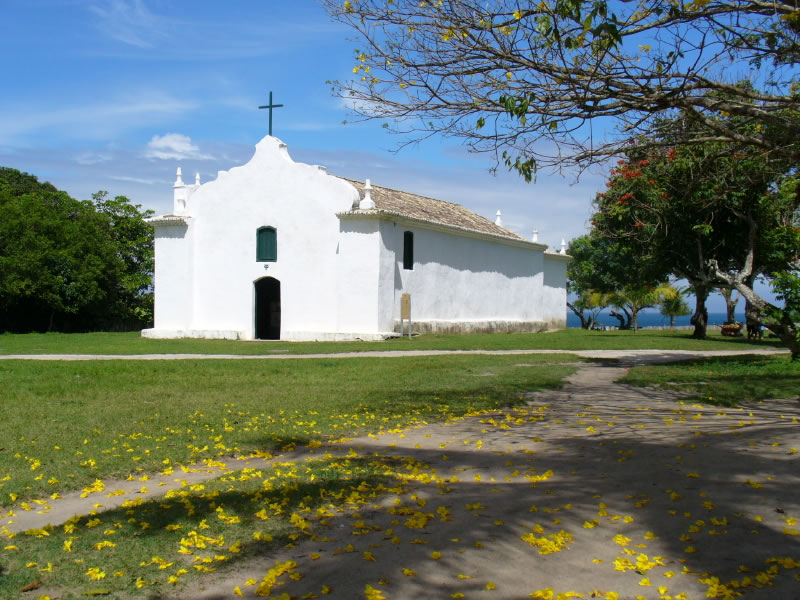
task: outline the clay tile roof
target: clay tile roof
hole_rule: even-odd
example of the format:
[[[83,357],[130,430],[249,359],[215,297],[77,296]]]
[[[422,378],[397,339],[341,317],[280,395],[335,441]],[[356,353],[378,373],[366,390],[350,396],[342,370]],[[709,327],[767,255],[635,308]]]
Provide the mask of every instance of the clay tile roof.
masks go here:
[[[488,234],[521,240],[525,239],[513,232],[506,229],[458,204],[452,203],[393,189],[372,185],[371,190],[371,197],[376,205],[375,209],[361,209],[353,212],[366,214],[374,212],[407,217],[412,219],[445,225]],[[362,199],[364,195],[364,182],[343,178],[354,186],[358,191]]]

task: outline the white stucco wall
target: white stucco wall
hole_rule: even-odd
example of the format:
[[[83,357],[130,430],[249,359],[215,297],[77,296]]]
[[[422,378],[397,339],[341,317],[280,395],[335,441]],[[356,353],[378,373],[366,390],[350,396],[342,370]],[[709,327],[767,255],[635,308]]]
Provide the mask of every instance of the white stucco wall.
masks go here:
[[[564,309],[564,300],[559,308],[557,294],[543,294],[544,277],[544,245],[502,240],[463,232],[445,231],[395,219],[366,216],[345,216],[342,227],[367,228],[370,222],[378,221],[381,241],[379,264],[370,263],[370,273],[377,271],[377,290],[370,289],[371,298],[376,296],[380,307],[377,324],[380,331],[396,330],[400,316],[400,303],[403,292],[411,294],[412,316],[417,331],[495,331],[538,330],[552,325],[552,314]],[[414,269],[403,269],[403,243],[406,230],[414,233]],[[552,284],[558,275],[554,271]]]
[[[544,253],[543,284],[541,290],[541,296],[542,318],[547,321],[551,328],[566,328],[566,303],[567,299],[566,284],[566,271],[570,257],[553,253]]]
[[[162,306],[161,315],[173,315],[185,310],[186,318],[181,321],[156,317],[153,335],[182,326],[183,334],[250,339],[254,337],[255,281],[267,275],[281,281],[281,338],[286,339],[312,337],[319,332],[335,332],[337,327],[337,248],[339,223],[335,213],[350,209],[356,193],[351,185],[317,167],[293,162],[284,146],[277,138],[267,137],[258,144],[253,158],[245,165],[220,173],[216,180],[203,184],[190,195],[185,212],[190,218],[192,234],[188,240],[194,260],[190,269],[192,303],[188,308],[180,306],[177,298],[156,292],[156,301]],[[277,262],[256,262],[256,230],[264,225],[277,229]],[[157,250],[157,269],[166,264],[171,277],[181,261],[180,253],[188,250],[162,244]]]
[[[155,244],[156,256],[169,257],[169,260],[160,260],[155,262],[154,283],[154,319],[160,328],[166,330],[182,330],[191,326],[193,308],[192,291],[192,245],[191,241],[192,231],[190,224],[191,219],[184,222],[174,222],[156,227]]]
[[[185,208],[177,199],[174,207],[186,224],[169,223],[170,217],[156,218],[155,328],[143,333],[152,337],[223,337],[253,340],[255,336],[255,281],[268,276],[281,282],[281,340],[377,338],[398,328],[401,293],[411,293],[415,329],[464,331],[473,330],[515,331],[557,326],[565,320],[565,257],[546,258],[542,244],[503,240],[429,224],[379,216],[348,213],[359,194],[351,184],[315,166],[292,162],[283,143],[271,136],[257,144],[255,154],[247,164],[218,174],[217,179],[199,186],[176,186],[176,198],[186,198]],[[277,229],[277,261],[256,261],[256,231],[263,226]],[[403,270],[403,232],[414,232],[414,270]]]
[[[379,322],[380,307],[379,302],[379,283],[378,276],[381,240],[378,220],[342,220],[339,224],[339,239],[337,259],[338,277],[338,307],[337,330],[341,332],[366,333],[391,332],[391,328],[381,328]]]

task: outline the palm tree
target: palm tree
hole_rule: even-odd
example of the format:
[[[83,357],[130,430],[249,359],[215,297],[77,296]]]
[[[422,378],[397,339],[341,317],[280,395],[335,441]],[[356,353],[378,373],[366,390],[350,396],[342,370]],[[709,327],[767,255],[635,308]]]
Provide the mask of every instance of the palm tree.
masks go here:
[[[690,287],[677,287],[669,286],[673,289],[673,294],[666,294],[660,303],[660,312],[662,315],[670,318],[670,328],[674,328],[675,317],[688,315],[692,313],[685,298],[690,291]]]
[[[609,305],[609,294],[589,290],[580,294],[573,303],[567,303],[568,307],[580,318],[583,329],[591,329],[596,321],[599,314],[603,309]],[[589,318],[587,319],[584,312],[588,310],[590,314]]]
[[[664,282],[656,287],[648,286],[627,286],[621,290],[616,291],[612,296],[610,304],[630,314],[631,322],[635,333],[638,329],[638,316],[639,312],[646,308],[652,307],[662,302],[665,298],[673,296],[676,292],[674,287],[668,283]]]

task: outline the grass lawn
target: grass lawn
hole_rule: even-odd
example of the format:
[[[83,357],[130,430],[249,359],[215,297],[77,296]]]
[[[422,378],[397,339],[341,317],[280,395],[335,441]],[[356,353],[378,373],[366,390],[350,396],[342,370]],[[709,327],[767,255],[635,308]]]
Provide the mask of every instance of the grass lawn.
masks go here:
[[[577,329],[566,329],[548,333],[517,334],[423,335],[410,339],[400,338],[376,342],[294,342],[179,339],[175,340],[156,340],[142,338],[138,332],[71,334],[50,333],[46,334],[0,334],[0,354],[161,354],[184,353],[253,355],[326,353],[394,350],[462,350],[547,349],[570,350],[612,349],[717,350],[744,350],[748,348],[783,348],[777,340],[766,340],[750,343],[744,338],[722,337],[718,330],[710,329],[707,340],[693,340],[687,330],[669,331],[665,330],[611,331],[602,332]]]
[[[273,451],[314,440],[327,440],[360,433],[382,431],[517,403],[520,393],[559,386],[561,379],[576,368],[559,364],[577,359],[569,355],[539,355],[531,356],[449,356],[394,359],[321,359],[298,361],[96,361],[80,362],[0,361],[0,415],[0,505],[61,490],[80,488],[99,478],[120,477],[139,471],[158,471],[165,463],[186,463],[219,456]]]
[[[37,500],[75,489],[91,490],[96,479],[134,477],[145,485],[151,472],[180,474],[179,465],[236,454],[262,456],[292,447],[367,433],[393,430],[519,403],[524,392],[558,387],[564,376],[575,371],[573,355],[451,356],[392,358],[315,359],[300,361],[0,361],[0,505],[15,510],[38,510]],[[436,481],[437,474],[423,463],[376,454],[336,456],[324,451],[315,460],[230,472],[215,480],[178,489],[158,499],[134,497],[117,509],[77,516],[63,525],[13,534],[0,530],[0,599],[156,596],[175,592],[195,578],[227,569],[243,560],[315,535],[314,524],[369,507],[386,494],[403,495],[415,481]],[[768,341],[748,345],[746,340],[716,337],[703,341],[691,340],[685,332],[594,332],[568,330],[545,334],[426,336],[382,342],[320,343],[242,342],[211,340],[145,340],[135,333],[0,335],[0,353],[102,353],[106,354],[183,353],[265,354],[407,349],[739,349],[780,346]],[[715,403],[798,394],[800,371],[783,356],[705,359],[633,369],[627,383],[691,390]],[[279,583],[295,575],[292,564],[276,564],[262,580],[249,583],[266,597],[280,597]],[[398,508],[399,524],[446,517],[416,500]],[[97,500],[116,491],[95,489]],[[332,554],[354,551],[346,545]],[[359,535],[357,518],[352,535]]]
[[[130,475],[146,482],[148,472],[172,472],[180,478],[178,465],[231,454],[262,455],[298,444],[337,439],[359,433],[384,431],[516,404],[523,392],[558,387],[562,378],[576,369],[571,355],[453,356],[394,359],[363,358],[296,361],[182,361],[0,362],[0,413],[0,503],[19,511],[39,508],[30,498],[47,497],[69,489],[91,490],[95,479]],[[0,599],[19,598],[21,589],[34,585],[28,597],[78,598],[86,595],[153,594],[259,553],[308,536],[309,524],[367,504],[388,493],[401,494],[412,479],[432,477],[427,465],[375,455],[336,457],[327,453],[312,461],[231,472],[217,480],[176,490],[162,498],[129,500],[118,509],[75,517],[63,526],[29,530],[18,535],[0,533]],[[286,577],[291,568],[278,566],[272,575]],[[262,581],[266,597],[270,586]]]
[[[642,366],[633,368],[621,382],[639,386],[651,386],[690,392],[690,400],[723,406],[735,406],[740,402],[776,398],[797,397],[800,393],[800,362],[791,363],[788,356],[739,356],[706,358],[661,365]]]

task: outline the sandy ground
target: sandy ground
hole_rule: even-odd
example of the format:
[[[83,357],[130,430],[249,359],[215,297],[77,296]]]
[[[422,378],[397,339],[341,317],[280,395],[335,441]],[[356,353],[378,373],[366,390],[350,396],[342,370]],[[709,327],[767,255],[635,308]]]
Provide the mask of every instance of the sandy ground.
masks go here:
[[[687,353],[667,351],[600,352],[623,360],[583,365],[561,390],[531,394],[527,406],[313,450],[298,450],[280,460],[303,460],[315,452],[378,454],[419,461],[431,477],[411,482],[403,496],[388,496],[354,512],[343,511],[293,545],[214,574],[169,598],[220,599],[254,595],[276,564],[288,564],[284,573],[278,572],[267,596],[283,600],[306,598],[377,599],[522,598],[695,599],[710,598],[800,599],[800,398],[774,400],[728,409],[682,403],[675,395],[616,384],[629,364],[686,358]],[[0,520],[0,524],[16,531],[64,521],[99,500],[74,495],[49,503],[46,509]],[[181,474],[181,478],[200,481],[247,465],[232,459],[222,466],[202,467]],[[153,479],[148,487],[157,495],[177,485],[175,478]],[[108,487],[135,486],[137,482],[108,482]],[[108,509],[118,499],[102,499]]]

